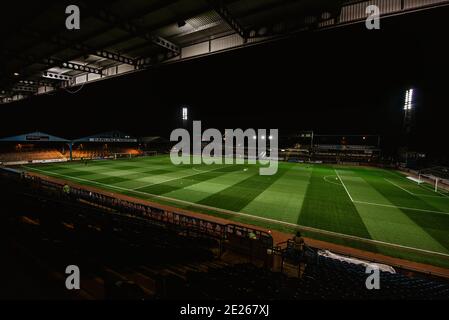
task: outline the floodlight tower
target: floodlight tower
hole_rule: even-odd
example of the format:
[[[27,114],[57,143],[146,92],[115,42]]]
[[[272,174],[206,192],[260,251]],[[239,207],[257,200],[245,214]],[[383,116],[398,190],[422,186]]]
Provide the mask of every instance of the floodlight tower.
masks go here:
[[[415,109],[415,94],[414,89],[411,88],[406,91],[405,100],[403,108],[404,112],[404,120],[403,124],[404,128],[404,133],[405,133],[407,137],[411,132],[413,124],[413,117]]]
[[[182,127],[185,129],[187,129],[188,125],[188,106],[184,105],[181,107],[181,111]]]
[[[179,116],[181,116],[177,119],[181,119],[179,121],[180,127],[181,127],[186,130],[190,133],[192,133],[192,125],[193,123],[191,119],[192,117],[191,113],[190,106],[186,105],[181,105],[179,112],[180,112]]]
[[[404,114],[403,123],[402,142],[402,146],[400,152],[401,157],[407,165],[409,161],[409,152],[411,151],[408,149],[413,147],[412,139],[415,114],[416,102],[416,90],[412,88],[406,90],[405,95],[403,107]]]

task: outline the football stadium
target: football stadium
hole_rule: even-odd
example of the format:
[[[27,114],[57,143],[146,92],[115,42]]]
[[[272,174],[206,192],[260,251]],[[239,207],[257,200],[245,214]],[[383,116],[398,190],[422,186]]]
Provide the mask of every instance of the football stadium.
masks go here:
[[[304,226],[304,231],[318,229],[356,237],[361,240],[370,239],[378,241],[379,248],[375,248],[377,242],[361,242],[373,245],[377,252],[389,252],[382,244],[399,244],[397,255],[413,259],[413,252],[401,252],[401,246],[431,251],[441,254],[441,265],[447,266],[447,238],[449,206],[449,194],[445,189],[435,192],[432,185],[426,182],[421,183],[407,179],[407,175],[379,168],[314,164],[281,163],[277,174],[273,176],[259,176],[257,167],[241,165],[189,165],[173,166],[168,155],[107,162],[78,163],[25,166],[25,170],[138,198],[214,215],[234,221],[247,223],[282,231],[291,232]],[[344,236],[335,240],[346,240]],[[439,261],[437,253],[434,258]],[[353,244],[357,246],[357,238]]]
[[[448,300],[449,296],[449,161],[445,92],[448,50],[443,43],[448,34],[449,0],[310,1],[306,0],[157,0],[72,2],[47,0],[25,6],[19,3],[2,13],[2,33],[0,95],[0,157],[2,274],[8,275],[0,291],[1,300],[106,300],[185,301],[187,307],[174,308],[173,315],[203,315],[234,314],[235,310],[194,309],[188,302],[206,306],[208,301],[235,301],[243,307],[239,314],[270,316],[277,303],[300,300]],[[258,302],[247,306],[242,301]]]

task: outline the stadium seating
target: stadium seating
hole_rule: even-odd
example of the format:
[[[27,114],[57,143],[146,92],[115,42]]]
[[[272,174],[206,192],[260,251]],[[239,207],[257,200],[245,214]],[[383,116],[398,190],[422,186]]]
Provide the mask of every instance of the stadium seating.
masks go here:
[[[364,267],[320,256],[318,264],[308,264],[302,278],[290,278],[281,273],[275,273],[265,269],[256,267],[251,264],[240,264],[214,268],[209,268],[207,272],[188,272],[184,289],[189,297],[199,299],[309,299],[449,299],[449,283],[444,283],[422,278],[411,278],[404,275],[381,272],[381,290],[367,290],[365,286],[366,276]],[[214,286],[208,286],[207,283],[214,283]]]
[[[63,154],[59,151],[55,149],[37,149],[39,150],[25,151],[20,151],[0,153],[0,162],[9,162],[24,161],[43,160],[60,159],[64,159]]]
[[[125,148],[116,147],[105,150],[100,148],[76,149],[72,150],[72,158],[76,160],[79,159],[92,159],[101,158],[114,157],[115,155],[126,156],[138,156],[143,154],[142,151],[138,150],[134,148]],[[66,152],[66,157],[69,157],[68,152]]]
[[[27,150],[11,150],[0,152],[0,162],[4,163],[13,162],[24,162],[48,160],[68,160],[70,156],[69,150],[61,151],[57,149],[49,148],[34,148]],[[107,150],[103,150],[99,148],[83,149],[74,149],[72,153],[72,157],[74,160],[85,159],[94,159],[99,158],[114,157],[114,155],[127,156],[138,156],[143,154],[142,151],[132,148],[125,148],[115,147]]]

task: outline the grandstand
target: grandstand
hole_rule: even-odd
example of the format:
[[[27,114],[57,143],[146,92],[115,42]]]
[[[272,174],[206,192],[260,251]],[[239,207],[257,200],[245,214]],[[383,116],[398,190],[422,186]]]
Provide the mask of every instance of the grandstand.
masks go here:
[[[87,137],[71,140],[64,139],[40,132],[32,133],[0,139],[0,147],[2,151],[0,154],[0,164],[9,165],[15,165],[27,163],[59,162],[75,160],[110,159],[115,159],[123,157],[130,158],[143,155],[143,151],[138,148],[137,140],[119,132],[109,132]]]
[[[291,161],[333,163],[362,164],[379,163],[381,155],[380,140],[380,136],[376,135],[339,135],[319,134],[312,132],[303,132],[299,134],[282,137],[280,142],[283,146],[279,153],[284,160]]]
[[[20,145],[20,150],[15,151],[11,152],[2,152],[0,159],[0,163],[16,163],[22,161],[30,162],[37,161],[53,160],[55,161],[62,160],[66,159],[62,153],[56,149],[36,148],[35,149],[33,145],[29,145],[24,147]],[[23,150],[23,148],[27,149],[29,150]]]
[[[45,0],[26,5],[19,0],[0,12],[0,122],[0,272],[5,278],[0,287],[0,300],[143,300],[157,304],[162,301],[174,302],[167,319],[179,317],[179,307],[226,302],[267,304],[278,316],[280,300],[294,308],[292,314],[302,315],[300,300],[449,300],[449,183],[445,84],[448,51],[441,39],[447,37],[449,0],[137,0],[61,1]]]

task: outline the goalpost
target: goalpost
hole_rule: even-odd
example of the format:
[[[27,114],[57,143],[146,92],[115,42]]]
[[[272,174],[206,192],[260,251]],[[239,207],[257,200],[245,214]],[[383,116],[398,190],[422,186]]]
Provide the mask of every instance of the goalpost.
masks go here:
[[[113,159],[115,160],[119,159],[123,159],[127,158],[129,159],[134,158],[138,156],[137,154],[129,153],[113,153]]]
[[[146,156],[157,156],[158,154],[158,152],[156,151],[144,151],[143,155],[144,154]]]
[[[130,159],[139,157],[144,156],[157,156],[159,152],[155,151],[145,151],[145,152],[137,154],[138,153],[114,153],[109,157],[115,160],[120,159]]]
[[[418,173],[418,184],[422,184],[426,182],[431,184],[433,188],[432,188],[435,193],[441,193],[443,192],[447,194],[449,190],[440,185],[445,185],[449,187],[449,168],[438,166],[440,167],[434,167],[420,170]]]
[[[433,185],[434,192],[438,192],[438,183],[439,179],[437,177],[429,176],[424,176],[428,181],[432,182],[432,187]],[[426,182],[423,180],[423,176],[420,172],[418,175],[418,179],[417,183],[420,185]]]
[[[123,153],[114,153],[113,155],[113,159],[116,160],[122,158],[131,158],[131,154]]]

